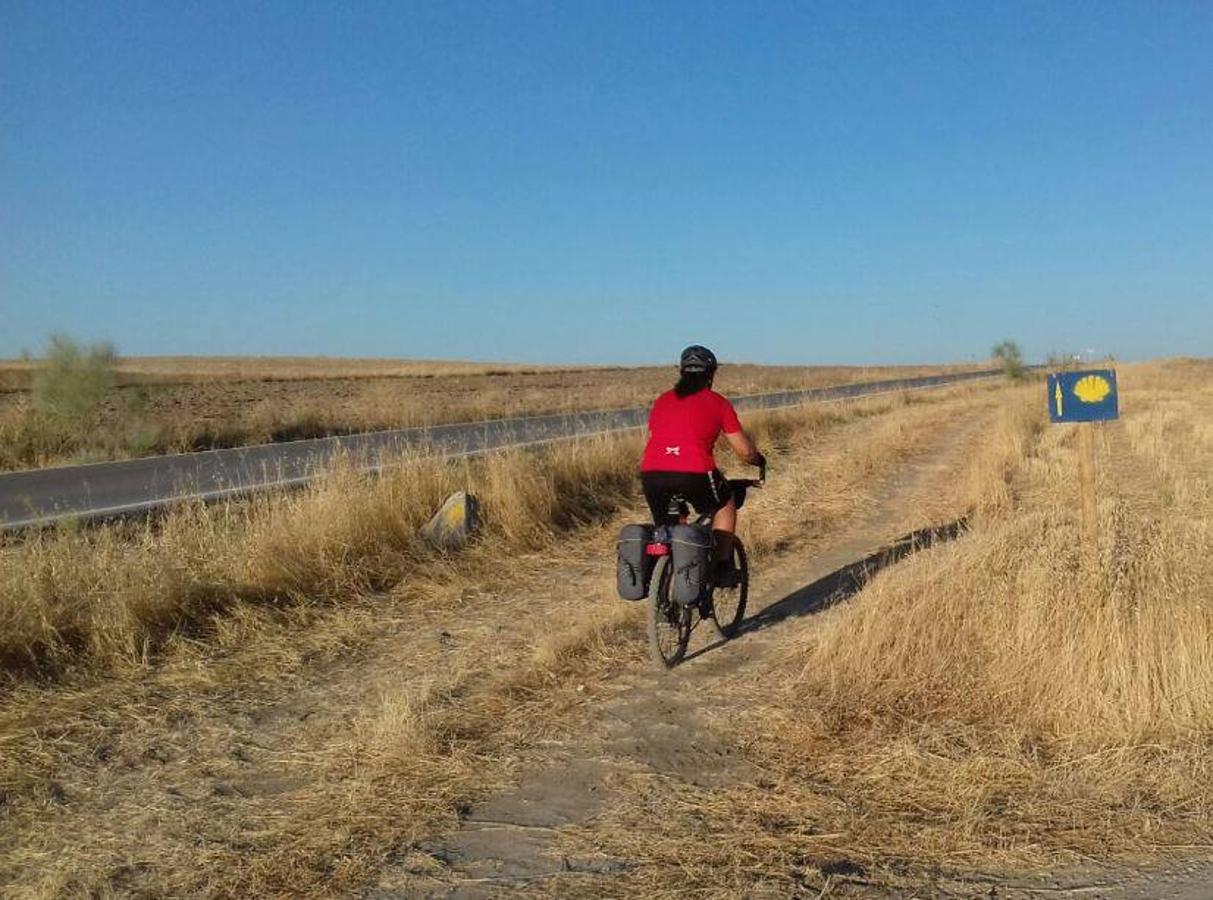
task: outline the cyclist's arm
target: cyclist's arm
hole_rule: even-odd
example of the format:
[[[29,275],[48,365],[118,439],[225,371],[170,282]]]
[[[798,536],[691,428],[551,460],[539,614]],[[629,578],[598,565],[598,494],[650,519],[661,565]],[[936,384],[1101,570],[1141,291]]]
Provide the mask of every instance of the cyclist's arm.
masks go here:
[[[748,435],[743,428],[731,433],[726,432],[725,436],[737,457],[744,462],[751,465],[757,465],[764,459],[752,438]]]

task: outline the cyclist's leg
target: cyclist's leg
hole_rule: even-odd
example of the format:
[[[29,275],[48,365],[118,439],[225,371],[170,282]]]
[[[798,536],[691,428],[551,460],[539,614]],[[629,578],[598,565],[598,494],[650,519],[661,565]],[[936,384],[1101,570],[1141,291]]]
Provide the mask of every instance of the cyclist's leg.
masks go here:
[[[715,557],[726,570],[732,557],[733,542],[737,521],[737,508],[731,487],[727,479],[717,469],[707,474],[707,487],[711,494],[712,508],[712,523]]]
[[[716,548],[718,558],[728,558],[731,553],[733,536],[736,532],[738,512],[734,501],[730,498],[728,502],[713,513],[712,524],[713,533],[716,537]]]

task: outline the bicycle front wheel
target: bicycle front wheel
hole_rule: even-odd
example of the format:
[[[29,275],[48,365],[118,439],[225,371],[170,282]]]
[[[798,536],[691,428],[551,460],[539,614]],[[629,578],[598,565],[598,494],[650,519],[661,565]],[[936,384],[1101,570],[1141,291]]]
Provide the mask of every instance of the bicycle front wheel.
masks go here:
[[[748,595],[748,561],[745,549],[739,537],[733,537],[733,569],[736,574],[735,584],[727,588],[717,586],[712,592],[712,618],[717,631],[722,639],[728,640],[736,636],[744,617]]]
[[[650,655],[654,663],[666,669],[677,664],[684,656],[689,642],[691,627],[691,608],[682,606],[670,598],[670,584],[673,569],[668,556],[658,559],[652,575],[648,604],[649,609],[648,628]]]

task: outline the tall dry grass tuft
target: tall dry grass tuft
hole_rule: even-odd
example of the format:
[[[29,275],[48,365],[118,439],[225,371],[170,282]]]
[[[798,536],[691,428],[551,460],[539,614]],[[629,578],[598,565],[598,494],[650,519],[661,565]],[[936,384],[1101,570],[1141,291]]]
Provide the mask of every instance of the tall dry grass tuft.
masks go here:
[[[813,646],[813,678],[823,677],[830,705],[896,711],[901,715],[920,716],[943,710],[960,719],[1014,724],[1069,738],[1089,734],[1093,741],[1143,739],[1153,731],[1195,727],[1213,708],[1213,605],[1213,582],[1205,558],[1213,533],[1206,522],[1178,526],[1144,525],[1126,517],[1114,520],[1113,547],[1104,547],[1109,570],[1102,584],[1093,584],[1075,560],[1079,535],[1063,515],[1040,513],[986,526],[964,543],[907,563],[895,578],[878,579],[866,590],[864,600],[830,622]]]
[[[417,457],[404,460],[379,478],[360,475],[349,461],[340,462],[319,482],[305,491],[256,502],[245,524],[240,553],[244,581],[258,589],[296,599],[336,599],[343,593],[382,589],[432,554],[420,537],[418,531],[451,492],[469,487],[470,464]]]
[[[976,454],[971,458],[962,473],[950,502],[974,515],[984,516],[1011,513],[1014,503],[1014,480],[1033,455],[1047,420],[1040,408],[1039,391],[1032,389],[1019,391],[1009,397],[999,417],[988,431]]]
[[[103,661],[108,665],[136,665],[168,630],[206,613],[238,591],[239,581],[233,577],[232,536],[239,527],[228,513],[187,507],[165,520],[161,528],[149,525],[81,531],[68,527],[31,536],[30,540],[0,549],[0,668],[7,672],[62,673],[80,659]]]

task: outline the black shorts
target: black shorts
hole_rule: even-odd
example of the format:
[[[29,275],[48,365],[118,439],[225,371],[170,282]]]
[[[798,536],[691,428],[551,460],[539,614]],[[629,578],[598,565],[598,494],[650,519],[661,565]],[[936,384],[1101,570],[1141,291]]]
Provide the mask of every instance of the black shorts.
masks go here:
[[[669,511],[671,499],[677,495],[689,502],[699,515],[710,515],[728,503],[731,493],[727,480],[717,469],[707,473],[664,471],[649,471],[640,473],[643,491],[655,524],[659,525],[674,524],[678,518]]]

